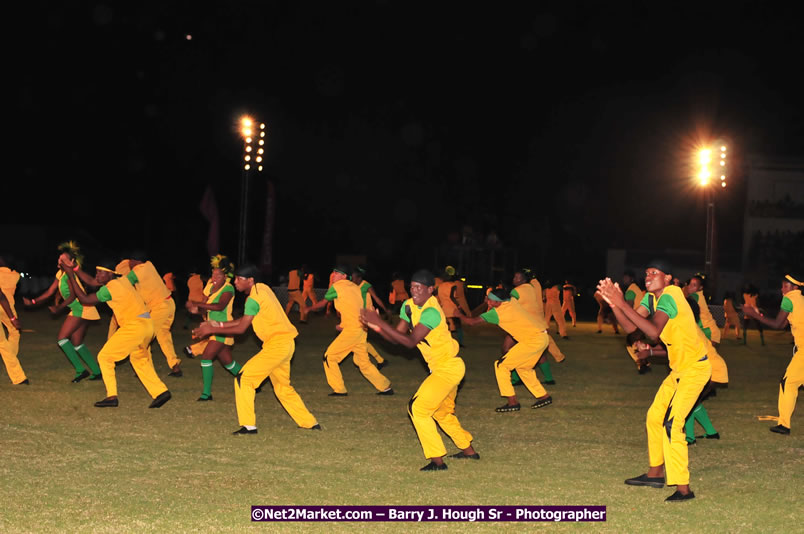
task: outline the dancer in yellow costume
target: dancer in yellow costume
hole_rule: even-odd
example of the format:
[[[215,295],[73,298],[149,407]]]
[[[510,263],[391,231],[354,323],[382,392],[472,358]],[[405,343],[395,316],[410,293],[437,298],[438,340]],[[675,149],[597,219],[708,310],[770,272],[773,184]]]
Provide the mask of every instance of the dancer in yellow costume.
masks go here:
[[[708,339],[717,347],[721,341],[721,332],[709,309],[704,292],[706,276],[699,273],[691,277],[685,288],[685,293],[697,303],[700,309],[700,316],[703,327],[707,334]]]
[[[488,293],[486,298],[490,307],[488,311],[475,318],[462,317],[467,325],[473,326],[484,322],[497,325],[510,335],[516,342],[502,357],[495,361],[494,368],[500,395],[507,398],[507,403],[495,409],[499,413],[519,411],[520,405],[511,382],[511,373],[515,370],[524,384],[537,400],[531,407],[537,409],[552,404],[552,399],[537,378],[534,368],[548,345],[545,323],[526,311],[510,294],[507,290],[498,288]]]
[[[387,316],[388,310],[382,301],[377,295],[373,287],[368,281],[364,279],[365,273],[365,268],[359,266],[353,269],[352,276],[352,280],[360,289],[364,308],[375,309],[374,301],[382,308]],[[381,369],[387,365],[388,361],[380,355],[376,348],[371,343],[367,341],[366,346],[368,354],[377,361],[377,369]]]
[[[187,280],[188,295],[187,300],[204,301],[208,295],[204,294],[205,283],[200,274],[191,272]],[[184,329],[188,329],[189,324],[191,319],[191,315],[198,315],[194,313],[187,307],[185,301],[185,309],[186,309]],[[196,352],[191,348],[188,352],[188,347],[184,347],[184,353],[191,359],[200,354],[204,350],[202,349]]]
[[[389,341],[411,348],[418,347],[431,372],[408,403],[408,412],[422,447],[424,456],[431,461],[420,471],[438,471],[448,469],[443,459],[447,452],[439,433],[437,425],[449,436],[460,450],[450,458],[479,460],[480,456],[472,447],[473,436],[462,427],[455,414],[455,402],[459,385],[465,374],[465,364],[458,355],[459,349],[457,341],[452,337],[446,324],[446,319],[434,294],[435,278],[429,271],[421,270],[412,275],[410,288],[412,297],[402,303],[400,314],[401,320],[395,328],[382,320],[375,310],[362,309],[361,314],[363,321]]]
[[[194,336],[200,338],[212,335],[228,337],[245,333],[251,325],[263,344],[261,350],[247,362],[234,380],[235,399],[240,428],[232,434],[239,435],[256,434],[255,391],[266,378],[270,378],[276,397],[297,425],[302,428],[320,430],[320,426],[290,382],[291,361],[295,350],[295,340],[299,332],[291,323],[270,287],[258,281],[259,271],[252,263],[238,268],[235,272],[234,284],[237,290],[248,295],[243,317],[230,321],[206,321],[193,331]]]
[[[645,474],[626,480],[625,484],[652,487],[677,486],[677,491],[665,500],[678,501],[693,499],[695,495],[689,487],[690,477],[688,466],[688,444],[685,438],[685,422],[711,376],[711,366],[692,311],[681,289],[672,285],[672,270],[667,262],[656,259],[647,265],[645,283],[648,292],[637,310],[628,305],[619,286],[608,278],[600,281],[597,290],[612,308],[618,321],[628,334],[640,329],[649,340],[661,340],[667,348],[671,372],[662,383],[647,414],[646,421],[650,468]]]
[[[514,274],[515,277],[520,274],[519,282],[514,281],[514,285],[515,289],[525,283],[529,283],[533,288],[532,299],[526,296],[526,290],[517,292],[520,296],[516,297],[524,308],[531,313],[545,317],[543,291],[539,280],[531,270],[527,269],[523,269]],[[548,346],[547,350],[553,357],[557,364],[565,360],[565,356],[557,345],[548,329]],[[544,355],[539,363],[543,363],[547,361]]]
[[[71,382],[76,383],[86,378],[98,381],[101,377],[101,371],[96,359],[83,342],[90,321],[99,321],[100,316],[94,306],[85,306],[77,300],[75,294],[71,289],[65,276],[63,270],[59,269],[56,274],[56,279],[46,291],[34,299],[23,298],[25,306],[34,306],[46,301],[56,293],[61,297],[61,301],[49,307],[50,311],[55,314],[67,307],[71,310],[61,326],[57,335],[57,344],[73,366],[75,370],[75,375]],[[58,249],[63,259],[80,265],[83,259],[77,243],[71,241],[60,244]]]
[[[116,363],[128,357],[136,374],[153,400],[148,408],[159,408],[171,399],[171,394],[163,382],[158,377],[154,368],[149,347],[154,337],[154,326],[144,301],[127,277],[118,277],[111,262],[102,262],[96,268],[96,282],[100,287],[95,294],[87,295],[76,281],[76,264],[62,257],[60,267],[66,274],[70,288],[77,300],[86,306],[93,306],[105,301],[113,311],[116,322],[119,327],[106,342],[97,356],[107,394],[106,398],[95,403],[96,407],[117,407],[119,403],[115,369]]]
[[[638,308],[644,295],[644,291],[639,286],[636,282],[636,277],[633,271],[628,270],[623,274],[621,287],[625,288],[624,293],[624,298],[626,302],[635,309]],[[626,342],[626,348],[628,353],[636,365],[639,374],[644,374],[651,371],[650,363],[645,359],[639,359],[636,351],[632,343]],[[598,323],[598,333],[602,333],[602,321],[608,306],[598,294],[595,297],[599,304]]]
[[[750,322],[754,321],[758,329],[762,347],[765,346],[763,329],[762,327],[763,323],[753,318],[757,315],[760,314],[757,301],[759,296],[758,291],[752,284],[748,284],[744,289],[743,294],[743,322],[742,326],[743,334],[743,345],[747,345],[747,333]],[[751,314],[746,310],[750,310],[755,313]]]
[[[197,311],[204,311],[207,321],[227,322],[232,320],[232,308],[235,290],[229,280],[234,276],[234,266],[226,256],[218,254],[212,257],[210,263],[212,270],[208,292],[209,296],[204,302],[188,300],[187,305]],[[234,338],[230,336],[211,336],[198,343],[203,345],[203,350],[200,356],[200,364],[202,373],[203,387],[202,395],[196,400],[204,402],[213,400],[211,390],[214,373],[213,360],[217,359],[222,366],[230,373],[235,376],[240,372],[241,366],[233,358],[231,349],[234,344]]]
[[[460,305],[457,299],[457,289],[455,281],[455,269],[448,266],[443,275],[443,280],[439,284],[436,280],[436,295],[440,306],[448,322],[449,329],[457,339],[460,347],[464,347],[463,336],[463,332],[459,310]]]
[[[755,309],[747,307],[743,310],[745,314],[763,324],[775,329],[783,329],[789,322],[794,341],[793,356],[780,382],[778,402],[778,425],[770,428],[772,432],[785,435],[790,434],[792,416],[795,409],[799,389],[804,383],[804,297],[801,292],[804,285],[801,276],[794,276],[787,274],[781,284],[782,301],[780,311],[774,319],[766,318]]]
[[[391,290],[389,294],[389,304],[393,306],[394,312],[398,312],[401,308],[401,304],[410,297],[405,286],[405,281],[402,275],[397,272],[392,273]]]
[[[514,273],[512,281],[515,288],[510,292],[511,299],[515,299],[524,310],[531,315],[547,334],[548,340],[547,352],[551,354],[557,363],[565,361],[565,356],[558,347],[547,329],[540,291],[541,287],[537,279],[528,280],[528,273],[524,270],[519,270]],[[555,384],[550,363],[543,353],[538,362],[538,366],[544,374],[546,384],[551,385]],[[503,343],[502,354],[506,353],[513,347],[516,342],[512,336],[507,334]]]
[[[310,272],[307,266],[303,264],[302,269],[304,278],[303,281],[303,285],[302,300],[306,306],[308,298],[314,306],[318,301],[314,288],[314,284],[315,278],[314,273]]]
[[[303,324],[307,322],[306,302],[302,296],[302,281],[303,273],[302,269],[290,269],[288,276],[288,285],[287,283],[288,299],[285,309],[285,312],[288,317],[295,303],[299,306],[300,320]]]
[[[343,265],[334,267],[331,277],[333,283],[322,300],[314,306],[308,308],[307,312],[320,310],[326,306],[328,302],[334,302],[335,307],[341,318],[341,331],[325,351],[323,365],[327,381],[333,391],[329,396],[344,396],[348,394],[340,369],[340,364],[350,353],[354,353],[353,361],[363,375],[378,391],[379,395],[393,395],[393,390],[388,379],[372,364],[368,356],[366,346],[367,332],[360,318],[360,310],[363,309],[362,297],[358,286],[349,280],[349,268]]]
[[[565,321],[561,309],[560,294],[561,290],[559,285],[548,281],[547,286],[544,292],[545,304],[545,319],[549,329],[551,318],[555,318],[556,323],[558,328],[558,332],[563,339],[568,339]]]
[[[152,262],[148,261],[143,252],[134,252],[129,259],[123,261],[116,267],[121,274],[126,276],[144,300],[153,322],[156,339],[162,351],[171,370],[168,376],[181,377],[183,373],[180,367],[181,361],[176,354],[172,336],[171,329],[175,316],[176,306],[171,294]]]
[[[333,302],[327,300],[326,309],[325,315],[328,316],[330,315],[333,307]],[[334,271],[330,273],[328,289],[331,288],[334,282]],[[317,304],[317,303],[313,305],[314,306],[318,305]]]
[[[14,298],[16,287],[20,277],[19,273],[9,268],[4,259],[0,256],[0,324],[0,353],[11,381],[13,385],[30,384],[18,360],[20,333],[20,324],[14,304]],[[5,326],[7,334],[2,331]]]
[[[578,289],[566,279],[562,289],[562,308],[561,306],[562,318],[566,319],[566,313],[569,313],[573,327],[576,327],[577,319],[575,308],[575,295]]]
[[[734,306],[734,300],[735,296],[733,292],[727,292],[724,296],[724,301],[723,305],[724,307],[725,323],[723,329],[723,334],[726,335],[732,326],[735,330],[735,339],[740,339],[740,318]]]

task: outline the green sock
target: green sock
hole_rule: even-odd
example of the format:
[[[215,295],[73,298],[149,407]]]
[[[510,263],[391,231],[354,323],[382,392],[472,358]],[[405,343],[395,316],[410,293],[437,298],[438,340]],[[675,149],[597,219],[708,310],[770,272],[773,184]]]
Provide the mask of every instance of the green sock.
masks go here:
[[[691,443],[695,441],[695,435],[694,430],[695,418],[693,414],[691,413],[686,420],[685,424],[685,428],[686,442]]]
[[[76,377],[86,371],[86,370],[70,340],[65,338],[57,341],[57,343],[75,369],[76,373]]]
[[[512,370],[511,373],[511,381],[512,385],[516,385],[520,383],[521,383],[521,379],[516,371],[517,370]]]
[[[233,376],[237,376],[242,368],[235,360],[231,360],[233,361],[228,365],[224,366],[226,370],[230,372]]]
[[[207,398],[211,397],[211,390],[213,379],[214,372],[213,361],[211,360],[201,360],[201,366],[203,382],[203,390],[202,397]]]
[[[547,360],[543,363],[538,364],[538,366],[542,371],[544,375],[545,381],[552,381],[554,380],[553,376],[551,372],[551,367],[549,362]]]
[[[704,406],[701,403],[693,412],[694,420],[698,422],[704,429],[706,435],[716,434],[717,432],[712,423]]]
[[[97,376],[101,374],[101,371],[98,364],[96,359],[86,346],[82,342],[82,344],[75,348],[75,349],[90,370],[93,376]]]

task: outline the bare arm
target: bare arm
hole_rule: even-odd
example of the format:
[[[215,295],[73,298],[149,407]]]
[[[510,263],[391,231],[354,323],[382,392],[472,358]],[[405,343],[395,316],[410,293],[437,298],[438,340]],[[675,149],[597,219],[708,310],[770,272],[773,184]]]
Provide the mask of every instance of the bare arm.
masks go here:
[[[654,314],[652,319],[647,318],[648,311],[641,307],[638,311],[628,306],[618,285],[608,278],[605,280],[601,280],[598,287],[600,293],[613,310],[618,321],[626,332],[630,333],[639,328],[650,340],[658,340],[660,335],[670,317],[663,312],[659,311]]]
[[[369,310],[364,308],[360,310],[362,320],[371,328],[379,333],[386,339],[391,342],[410,348],[414,348],[429,334],[430,330],[428,327],[420,323],[414,327],[413,331],[409,333],[409,323],[403,320],[394,328],[380,318],[379,314],[374,310]]]
[[[15,316],[11,309],[10,303],[8,301],[7,297],[0,291],[0,305],[7,316],[15,328],[20,329],[21,327],[20,322],[17,316]]]
[[[100,302],[96,294],[87,295],[85,292],[77,282],[75,278],[75,272],[71,269],[66,269],[65,271],[72,295],[82,304],[86,306],[94,306],[99,304]]]
[[[241,318],[226,322],[210,321],[203,322],[200,326],[192,331],[193,337],[199,339],[207,337],[211,335],[216,335],[231,336],[245,333],[252,324],[254,315],[244,315]]]
[[[369,288],[369,293],[374,302],[387,314],[388,310],[384,303],[380,298],[375,291],[373,287]]]
[[[320,299],[315,305],[307,307],[305,307],[305,312],[308,313],[318,311],[322,309],[327,306],[327,304],[332,301],[330,301],[326,299]]]
[[[761,323],[774,329],[782,329],[787,326],[789,312],[781,309],[777,316],[773,319],[768,318],[762,315],[754,308],[750,306],[744,306],[743,310],[744,314],[760,322]]]
[[[225,309],[233,297],[232,293],[227,292],[221,295],[219,302],[215,303],[209,303],[197,301],[189,301],[193,306],[203,310],[214,311],[221,311]]]
[[[36,304],[36,301],[39,301],[47,299],[53,296],[57,289],[58,285],[58,280],[54,279],[50,286],[42,294],[38,296],[33,299],[23,298],[23,304],[26,306],[31,306]]]

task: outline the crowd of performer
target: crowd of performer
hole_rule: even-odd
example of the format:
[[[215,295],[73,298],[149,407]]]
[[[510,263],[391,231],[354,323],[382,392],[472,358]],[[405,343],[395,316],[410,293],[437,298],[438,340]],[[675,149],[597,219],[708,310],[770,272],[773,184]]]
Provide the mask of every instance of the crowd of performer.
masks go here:
[[[388,306],[365,277],[365,268],[335,265],[323,300],[316,297],[313,276],[305,266],[289,271],[287,305],[283,307],[254,264],[235,267],[225,255],[211,257],[208,282],[195,275],[188,280],[187,311],[204,319],[192,332],[195,343],[184,348],[183,355],[199,359],[203,383],[198,401],[211,402],[215,359],[233,378],[239,428],[234,435],[256,434],[255,394],[268,379],[280,403],[300,428],[314,430],[322,428],[291,384],[291,362],[299,332],[288,317],[295,305],[304,324],[310,313],[334,309],[339,318],[338,334],[323,352],[323,370],[333,398],[349,396],[339,365],[349,356],[379,396],[394,396],[391,380],[380,371],[388,362],[367,339],[371,330],[390,343],[419,349],[430,371],[406,406],[428,463],[421,471],[445,471],[447,451],[438,431],[439,426],[460,450],[450,458],[480,460],[471,435],[456,417],[456,396],[467,369],[459,353],[464,344],[463,326],[494,324],[505,332],[500,354],[493,365],[499,393],[507,402],[495,409],[498,414],[522,409],[514,386],[521,382],[533,397],[532,410],[550,406],[554,400],[543,385],[555,384],[547,353],[558,363],[566,359],[548,330],[552,318],[562,339],[569,339],[564,316],[569,312],[572,327],[576,326],[574,298],[578,289],[569,281],[540,283],[534,272],[519,268],[510,279],[488,288],[483,303],[472,311],[467,303],[464,284],[451,266],[436,274],[422,268],[408,278],[394,272]],[[626,348],[640,375],[650,372],[653,358],[665,357],[670,369],[646,415],[649,467],[645,474],[626,480],[625,484],[652,487],[677,486],[668,502],[695,498],[689,486],[688,445],[696,443],[695,424],[703,426],[705,439],[720,439],[703,402],[729,383],[726,363],[717,350],[722,336],[704,298],[705,275],[696,275],[681,285],[668,262],[656,259],[646,266],[644,291],[633,272],[626,272],[621,281],[601,280],[594,295],[599,305],[597,332],[601,333],[605,321],[627,333]],[[120,260],[96,261],[94,277],[84,270],[84,259],[76,242],[59,245],[55,280],[41,295],[22,301],[27,308],[47,305],[54,314],[69,309],[57,335],[57,345],[75,371],[71,381],[102,380],[107,394],[94,405],[99,408],[120,406],[114,367],[126,357],[151,398],[150,408],[159,408],[171,399],[171,393],[154,369],[150,345],[156,339],[174,379],[182,376],[181,361],[174,348],[171,330],[176,314],[171,275],[162,276],[143,252],[133,251]],[[755,322],[762,336],[762,326],[780,329],[790,325],[794,341],[793,357],[779,385],[778,422],[770,431],[789,435],[799,387],[804,383],[804,300],[801,279],[788,274],[781,282],[781,312],[772,320],[758,311],[755,291],[745,290],[741,321],[730,294],[725,300],[726,334],[742,326],[744,344],[747,319]],[[13,385],[31,384],[19,361],[20,325],[15,306],[15,291],[20,276],[0,259],[0,352]],[[113,312],[106,340],[96,357],[83,341],[89,325],[101,320],[96,306],[105,302]],[[262,342],[262,348],[241,366],[233,356],[235,337],[251,329]],[[235,319],[232,312],[236,290],[246,296],[243,314]],[[544,375],[544,383],[538,379],[536,368]]]

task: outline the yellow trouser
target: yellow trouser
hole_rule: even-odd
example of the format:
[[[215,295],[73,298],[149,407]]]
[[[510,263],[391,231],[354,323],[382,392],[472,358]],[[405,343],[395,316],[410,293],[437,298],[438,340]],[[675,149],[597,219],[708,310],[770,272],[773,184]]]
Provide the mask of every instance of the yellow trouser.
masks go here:
[[[290,374],[291,362],[295,349],[295,343],[293,339],[279,338],[264,343],[262,349],[244,365],[234,381],[235,398],[239,424],[243,426],[256,426],[256,418],[254,405],[255,397],[255,389],[264,381],[266,377],[270,377],[274,392],[279,401],[298,426],[304,428],[311,428],[317,424],[316,418],[309,412],[299,395],[290,383]]]
[[[408,404],[408,412],[422,446],[425,458],[436,458],[446,456],[446,449],[437,429],[436,422],[453,441],[458,448],[462,450],[469,447],[473,439],[472,435],[463,428],[455,415],[455,400],[459,384],[465,373],[465,366],[463,360],[457,356],[437,365],[423,382]]]
[[[209,338],[206,338],[198,342],[190,345],[189,346],[194,356],[198,356],[202,355],[205,349],[209,342]]]
[[[565,360],[565,355],[561,351],[552,337],[548,332],[548,343],[547,350],[553,357],[556,362],[559,363]]]
[[[365,378],[379,391],[383,391],[390,387],[390,382],[370,361],[367,353],[366,342],[366,332],[361,328],[359,329],[344,329],[335,339],[326,350],[323,365],[328,385],[337,393],[347,393],[339,365],[350,353],[354,352],[353,361]]]
[[[160,394],[167,390],[165,384],[159,379],[153,366],[149,345],[153,339],[154,328],[151,319],[139,317],[128,322],[117,330],[101,349],[97,357],[103,380],[109,397],[118,395],[115,371],[115,363],[124,359],[130,355],[130,362],[136,374],[152,398],[156,398]]]
[[[735,319],[727,314],[725,321],[723,329],[723,335],[727,335],[731,327],[735,328],[735,335],[736,339],[740,339],[740,323],[739,319]]]
[[[494,363],[495,373],[501,397],[510,397],[515,395],[515,391],[511,381],[511,371],[515,369],[523,383],[536,398],[546,396],[547,392],[540,382],[534,368],[548,345],[548,334],[542,333],[536,342],[519,342],[515,345],[504,355]]]
[[[382,364],[385,360],[379,353],[376,349],[370,342],[366,342],[366,346],[368,354],[376,360],[378,364]]]
[[[728,383],[728,369],[725,360],[719,354],[715,348],[711,347],[712,348],[706,352],[712,368],[712,373],[711,380],[714,382],[726,384]]]
[[[302,303],[306,303],[308,298],[314,306],[318,301],[316,294],[313,288],[303,289],[302,294]]]
[[[794,347],[794,355],[786,370],[785,374],[780,383],[780,387],[778,403],[779,419],[779,424],[791,429],[791,418],[795,408],[799,388],[804,382],[804,352],[798,347]]]
[[[558,326],[560,336],[567,336],[566,326],[560,304],[551,301],[547,301],[544,306],[545,310],[545,319],[549,330],[549,325],[552,317],[554,317]]]
[[[172,336],[171,329],[175,316],[175,302],[171,297],[162,301],[150,311],[151,318],[153,322],[155,337],[167,361],[168,367],[172,368],[181,362],[176,354]]]
[[[713,324],[710,328],[710,342],[719,344],[721,341],[721,332],[718,326]]]
[[[574,300],[569,300],[565,299],[561,306],[562,319],[568,311],[573,325],[576,325],[577,318],[575,309]]]
[[[305,311],[305,303],[301,291],[297,290],[288,290],[288,302],[285,308],[286,315],[289,315],[294,303],[298,304],[299,308],[300,316],[300,321],[306,321],[307,315]]]
[[[18,384],[26,380],[26,376],[20,364],[17,356],[19,351],[20,331],[12,324],[10,319],[2,308],[0,308],[0,322],[4,325],[0,327],[0,352],[8,374],[12,384]],[[7,338],[3,330],[4,326],[8,332]]]
[[[685,437],[685,422],[701,393],[711,376],[711,365],[708,360],[696,362],[687,369],[681,372],[672,371],[662,383],[647,413],[646,421],[650,467],[665,465],[666,482],[668,486],[689,484],[688,449]]]

